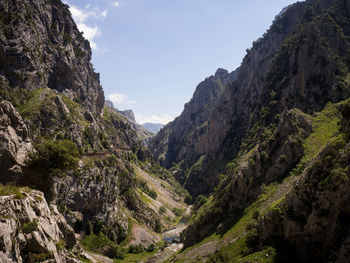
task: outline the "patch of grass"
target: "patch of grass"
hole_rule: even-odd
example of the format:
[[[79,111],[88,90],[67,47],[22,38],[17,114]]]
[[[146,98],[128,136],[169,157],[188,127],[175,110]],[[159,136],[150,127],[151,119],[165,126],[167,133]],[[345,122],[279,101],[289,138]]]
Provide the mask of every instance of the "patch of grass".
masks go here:
[[[155,254],[155,253],[159,251],[157,249],[152,252],[149,252],[145,251],[141,253],[137,254],[129,254],[131,253],[125,254],[125,255],[124,259],[116,259],[115,258],[114,263],[125,263],[123,262],[134,263],[141,262],[141,261],[146,259]]]
[[[65,240],[61,240],[55,243],[55,244],[58,251],[63,250],[65,248],[66,244]]]
[[[235,262],[255,263],[255,262],[266,263],[271,263],[275,262],[276,255],[276,251],[274,248],[270,247],[267,248],[263,250],[240,258],[235,261]]]
[[[19,112],[23,117],[30,118],[37,115],[40,115],[40,105],[44,103],[44,101],[53,97],[57,96],[53,91],[47,88],[39,88],[32,92],[29,100],[24,104],[18,106],[18,110]]]
[[[329,103],[313,120],[312,129],[313,130],[309,137],[306,139],[303,145],[304,147],[304,155],[301,161],[306,162],[318,154],[331,138],[335,136],[339,129],[340,114],[337,108],[337,104],[333,104]]]
[[[16,199],[22,199],[26,197],[24,193],[28,193],[32,190],[30,188],[26,187],[19,187],[10,185],[6,185],[0,184],[0,196],[10,195],[14,195]]]
[[[39,222],[35,219],[33,222],[29,222],[25,223],[21,226],[21,231],[26,234],[28,234],[32,232],[37,229],[38,223]]]
[[[122,246],[124,246],[128,244],[131,240],[131,233],[134,222],[133,221],[131,218],[128,218],[128,226],[126,238],[119,244]]]
[[[100,233],[97,235],[93,233],[85,237],[81,242],[85,249],[92,252],[100,252],[101,248],[105,247],[106,246],[114,245],[114,243],[107,237],[102,233]]]
[[[238,238],[238,240],[220,250],[221,256],[228,259],[232,258],[238,258],[243,256],[247,253],[248,249],[246,242],[246,229],[249,224],[254,224],[256,219],[254,218],[259,211],[263,209],[263,206],[269,198],[275,194],[278,188],[278,183],[272,183],[269,185],[264,187],[262,192],[254,203],[253,203],[245,209],[239,221],[228,231],[223,235],[215,233],[208,237],[203,240],[199,243],[182,251],[181,254],[184,255],[189,251],[202,245],[209,242],[216,241],[214,240],[220,241],[221,239],[232,238]],[[200,210],[207,211],[205,210],[210,209],[207,202]],[[213,198],[211,196],[208,201],[209,201]],[[226,262],[232,262],[231,260]]]

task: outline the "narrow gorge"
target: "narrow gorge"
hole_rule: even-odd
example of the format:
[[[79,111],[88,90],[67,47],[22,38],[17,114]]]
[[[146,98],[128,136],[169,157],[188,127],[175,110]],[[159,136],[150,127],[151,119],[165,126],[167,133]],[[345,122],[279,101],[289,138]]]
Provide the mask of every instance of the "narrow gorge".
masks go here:
[[[105,96],[100,81],[100,74],[96,73],[91,62],[92,54],[90,43],[78,29],[67,4],[57,0],[1,0],[0,8],[0,262],[116,263],[122,262],[310,262],[345,263],[350,261],[350,141],[350,0],[308,0],[290,5],[277,15],[270,28],[249,48],[240,66],[231,72],[221,68],[198,84],[191,99],[178,117],[160,129],[160,124],[138,125],[132,111],[120,111]]]

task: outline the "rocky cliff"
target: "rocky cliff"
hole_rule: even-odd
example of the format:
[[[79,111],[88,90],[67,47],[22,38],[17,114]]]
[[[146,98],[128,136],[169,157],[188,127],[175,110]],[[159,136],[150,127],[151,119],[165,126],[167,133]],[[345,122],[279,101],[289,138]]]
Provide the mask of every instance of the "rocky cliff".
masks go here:
[[[80,245],[87,249],[114,258],[121,258],[128,252],[127,247],[132,244],[142,251],[150,245],[154,253],[160,240],[158,232],[173,226],[185,207],[182,202],[185,192],[176,182],[172,175],[153,161],[149,152],[141,142],[138,134],[128,120],[117,111],[104,105],[104,95],[99,80],[99,74],[94,72],[91,62],[91,52],[89,43],[78,30],[66,5],[58,1],[35,0],[31,1],[1,1],[0,6],[0,162],[1,169],[0,182],[4,185],[11,184],[16,193],[23,186],[36,189],[42,192],[28,191],[21,200],[0,191],[4,203],[0,211],[4,241],[0,253],[9,262],[34,262],[48,260],[59,262],[79,262],[88,258],[80,259],[78,254],[71,260],[66,259],[69,254],[64,247],[78,249]],[[69,243],[61,227],[65,222],[80,236],[76,245]],[[20,229],[24,223],[34,227],[26,235],[22,235]],[[14,217],[23,218],[20,222],[15,222]],[[40,217],[45,217],[45,223]]]
[[[186,188],[194,195],[209,193],[218,182],[218,174],[225,172],[225,164],[236,157],[241,148],[252,148],[258,139],[266,135],[265,131],[262,127],[269,128],[277,114],[281,114],[284,108],[290,109],[298,108],[307,113],[321,110],[327,102],[336,102],[349,96],[349,90],[344,81],[346,77],[349,62],[348,57],[347,22],[347,5],[342,2],[321,1],[317,5],[313,0],[292,5],[279,16],[263,37],[254,42],[252,47],[244,58],[236,80],[225,89],[218,104],[212,112],[205,129],[196,138],[190,148],[193,159],[189,162],[190,166],[196,164],[198,157],[205,154],[205,157],[188,177],[186,183]],[[334,10],[345,10],[340,13]],[[155,146],[157,150],[163,146]],[[180,157],[174,161],[180,162]],[[163,145],[157,141],[157,145]]]
[[[169,168],[176,164],[181,168],[174,168],[179,171],[176,176],[179,181],[184,183],[186,179],[184,172],[189,167],[208,151],[209,147],[209,141],[205,139],[201,139],[201,135],[207,132],[208,128],[208,121],[213,111],[217,105],[224,91],[225,86],[236,79],[238,70],[234,71],[230,73],[223,69],[218,69],[214,75],[207,78],[197,86],[192,98],[185,106],[182,114],[173,121],[165,126],[149,143],[149,148],[159,162],[164,166]]]
[[[31,190],[26,188],[18,189],[14,187],[2,187],[1,185],[0,190],[1,194],[0,199],[1,222],[0,225],[0,261],[5,263],[16,262],[41,262],[45,261],[64,262],[80,262],[73,253],[67,250],[72,249],[76,243],[76,240],[73,229],[68,225],[64,217],[58,211],[55,205],[48,205],[42,193],[38,191]]]
[[[134,113],[132,110],[127,110],[121,111],[114,107],[113,102],[106,100],[106,106],[110,109],[121,114],[123,116],[128,120],[132,128],[136,131],[138,139],[143,143],[143,145],[147,146],[147,145],[150,140],[154,135],[153,133],[145,128],[141,125],[137,123],[135,118]]]
[[[210,262],[274,262],[348,262],[347,248],[348,233],[347,222],[348,210],[346,204],[348,198],[346,192],[349,173],[348,158],[347,108],[350,89],[349,80],[350,65],[349,54],[349,38],[350,6],[348,1],[314,1],[310,0],[292,5],[279,15],[264,36],[253,44],[243,61],[236,81],[227,87],[208,121],[208,130],[198,138],[198,144],[207,140],[209,146],[204,158],[193,165],[185,186],[195,195],[214,192],[207,200],[202,195],[194,205],[203,206],[193,217],[190,224],[183,234],[183,239],[188,249],[173,261],[199,257]],[[195,247],[190,247],[200,241]]]

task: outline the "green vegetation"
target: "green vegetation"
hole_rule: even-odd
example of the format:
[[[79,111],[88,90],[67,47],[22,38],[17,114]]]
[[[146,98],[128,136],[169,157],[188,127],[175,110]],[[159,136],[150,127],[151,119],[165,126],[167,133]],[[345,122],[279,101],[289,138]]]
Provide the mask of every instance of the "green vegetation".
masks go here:
[[[155,250],[151,252],[144,251],[140,253],[136,254],[130,253],[124,255],[124,259],[116,259],[115,258],[114,263],[136,263],[141,262],[141,261],[146,259],[153,255],[158,251],[156,250]]]
[[[55,141],[49,140],[35,145],[37,151],[30,154],[30,159],[28,160],[24,171],[25,175],[22,180],[25,184],[36,187],[43,191],[47,200],[50,201],[52,197],[51,192],[52,188],[52,179],[55,177],[61,177],[66,175],[68,171],[73,171],[77,169],[79,153],[76,146],[73,142],[66,140],[59,140]]]
[[[339,129],[340,114],[337,108],[338,105],[329,103],[319,114],[319,115],[313,118],[313,130],[309,137],[305,141],[303,145],[304,147],[304,155],[301,162],[305,162],[316,156],[332,137],[336,136]]]
[[[201,195],[197,196],[197,197],[193,207],[194,211],[198,210],[198,209],[206,203],[207,203],[208,199],[208,198],[202,195]]]
[[[101,233],[97,235],[93,233],[88,236],[87,236],[82,240],[82,244],[86,250],[94,252],[103,254],[109,257],[119,259],[123,259],[125,255],[125,253],[123,249],[113,242],[107,237],[103,234]]]
[[[16,199],[21,199],[25,198],[25,194],[23,193],[27,193],[31,191],[30,190],[28,187],[19,187],[11,185],[6,185],[0,184],[0,196],[9,195],[14,195]]]
[[[74,47],[73,49],[75,56],[79,59],[83,58],[86,54],[85,51],[84,51],[81,49],[77,47]]]
[[[47,140],[40,144],[35,145],[37,152],[31,154],[30,160],[27,164],[27,167],[31,170],[35,171],[39,171],[45,177],[56,176],[60,176],[64,175],[66,171],[75,169],[77,168],[79,153],[75,144],[68,140],[59,140],[55,141],[51,140]]]
[[[159,209],[159,213],[163,214],[166,213],[166,209],[165,206],[160,206]]]
[[[30,222],[24,223],[21,227],[21,231],[26,234],[28,234],[32,232],[37,229],[38,223],[38,221],[36,220],[32,221],[34,222]]]
[[[63,250],[65,248],[66,244],[65,240],[61,240],[56,243],[55,244],[58,251]]]

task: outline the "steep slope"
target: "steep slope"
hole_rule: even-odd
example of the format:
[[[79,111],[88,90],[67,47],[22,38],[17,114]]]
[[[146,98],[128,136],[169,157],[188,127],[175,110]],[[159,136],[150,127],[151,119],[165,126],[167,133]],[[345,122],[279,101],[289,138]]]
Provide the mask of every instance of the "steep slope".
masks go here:
[[[106,106],[111,109],[119,113],[125,117],[129,122],[131,126],[136,132],[139,140],[140,140],[146,147],[149,141],[154,135],[151,131],[149,131],[146,129],[141,125],[137,123],[133,112],[132,110],[128,110],[120,111],[114,107],[113,102],[106,100]]]
[[[127,247],[132,244],[139,253],[149,246],[151,251],[146,256],[155,252],[161,239],[159,233],[175,226],[180,216],[178,212],[186,208],[182,202],[185,192],[170,173],[153,162],[148,151],[140,141],[136,132],[128,120],[118,112],[104,105],[104,95],[99,80],[99,75],[92,70],[90,45],[78,30],[66,5],[57,0],[13,1],[8,0],[0,2],[0,102],[0,160],[1,166],[0,183],[21,186],[25,185],[44,192],[45,204],[33,203],[29,200],[34,210],[49,210],[46,201],[51,205],[57,205],[60,217],[64,216],[69,224],[80,237],[78,241],[87,250],[104,254],[112,258],[122,258],[128,251]],[[60,247],[70,248],[68,243],[54,244],[61,235],[58,231],[52,242],[46,242],[40,251],[23,250],[21,255],[15,254],[10,245],[0,246],[0,251],[13,261],[35,262],[37,258],[29,256],[32,253],[53,254],[57,262],[69,262],[66,258],[66,253],[55,252]],[[0,213],[1,223],[12,224],[7,218],[6,213]],[[41,238],[49,236],[41,233],[41,228],[45,228],[40,219],[37,225]],[[87,258],[82,259],[77,255],[73,255],[71,262],[78,262]],[[8,233],[1,232],[0,240],[8,240]],[[19,230],[11,238],[22,240]],[[59,223],[55,218],[51,218],[53,227]],[[14,230],[22,226],[22,221],[20,225],[11,226]]]
[[[206,152],[209,147],[208,140],[198,140],[202,134],[207,132],[208,128],[208,120],[223,93],[225,86],[236,78],[238,70],[230,73],[223,69],[218,69],[214,76],[210,76],[198,85],[191,100],[185,106],[182,114],[173,121],[165,126],[149,143],[149,148],[154,155],[156,159],[160,161],[161,165],[170,168],[175,163],[181,166],[181,172],[175,176],[182,183],[186,180],[183,171],[196,161],[200,156]]]
[[[262,127],[270,129],[276,115],[281,113],[285,106],[289,109],[296,107],[308,113],[321,110],[327,102],[336,102],[349,95],[349,89],[344,83],[348,65],[347,14],[337,13],[338,8],[346,11],[347,7],[339,8],[347,4],[322,0],[318,7],[312,0],[290,6],[274,23],[264,36],[253,44],[253,48],[249,50],[240,68],[237,80],[226,88],[222,97],[208,122],[208,129],[198,137],[192,149],[198,149],[207,141],[208,148],[206,152],[198,151],[206,156],[187,180],[186,187],[193,195],[210,192],[219,180],[217,176],[225,170],[225,164],[236,157],[243,142],[246,148],[252,147],[256,140],[267,135]]]
[[[350,70],[349,45],[350,6],[348,1],[316,1],[310,0],[292,5],[280,15],[264,36],[255,43],[244,59],[239,71],[237,80],[227,87],[208,123],[209,129],[197,141],[208,140],[210,147],[194,173],[187,178],[186,185],[193,194],[209,193],[215,187],[214,192],[199,212],[193,215],[192,221],[182,236],[187,249],[175,259],[180,261],[192,253],[195,261],[202,257],[210,262],[253,262],[258,259],[264,262],[278,261],[283,262],[347,262],[348,209],[346,205],[349,170],[348,163],[348,98],[350,94],[349,74]]]

